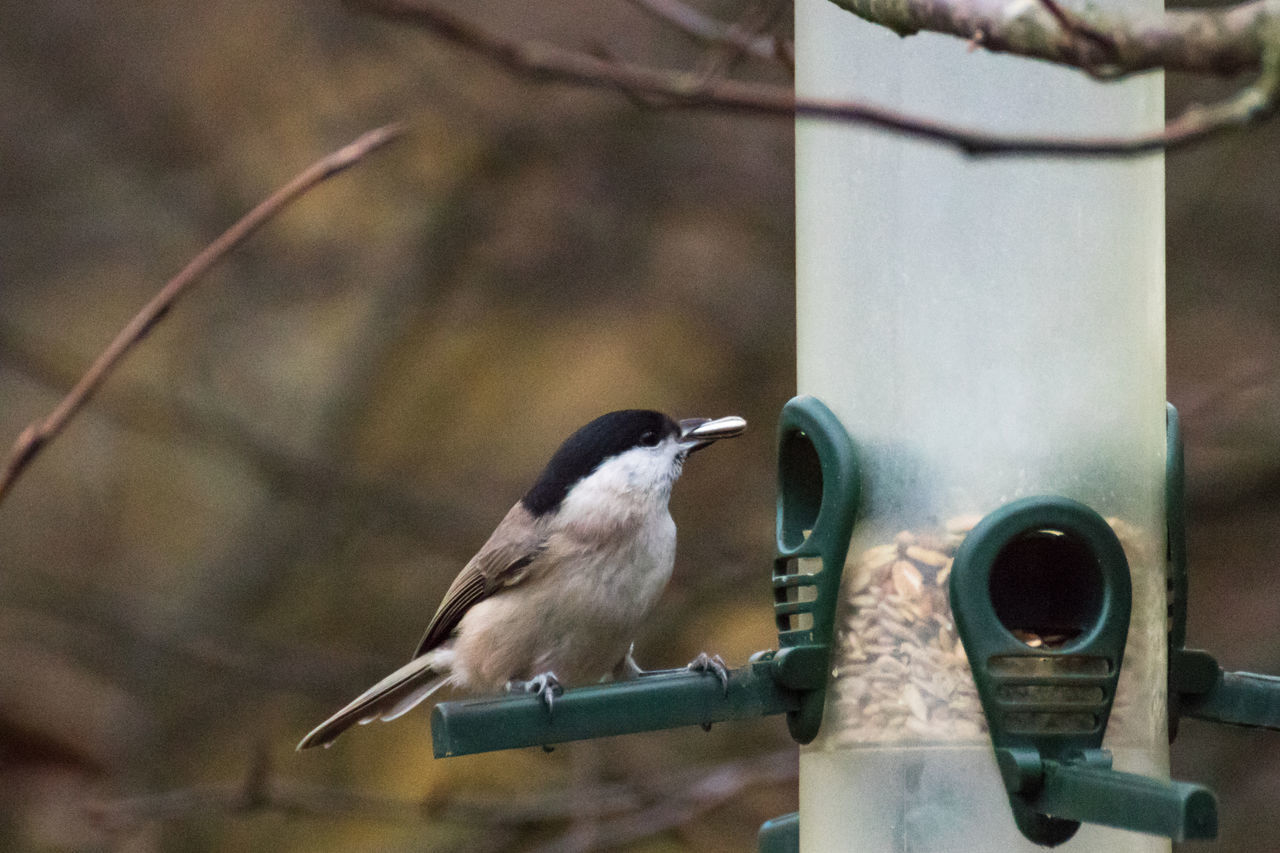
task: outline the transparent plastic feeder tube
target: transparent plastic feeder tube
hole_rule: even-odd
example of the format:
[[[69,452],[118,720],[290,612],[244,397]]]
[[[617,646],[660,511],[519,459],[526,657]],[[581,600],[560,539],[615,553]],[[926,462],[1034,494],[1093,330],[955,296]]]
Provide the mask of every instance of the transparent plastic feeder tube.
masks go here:
[[[863,470],[863,506],[845,568],[835,656],[822,732],[801,755],[801,849],[806,852],[1034,851],[1014,826],[968,665],[957,639],[945,586],[954,550],[974,521],[1012,499],[1051,493],[1082,501],[1109,520],[1124,545],[1133,578],[1133,614],[1117,698],[1104,743],[1119,769],[1166,778],[1164,515],[1165,428],[1163,158],[1115,159],[969,158],[953,149],[857,126],[797,120],[797,347],[799,392],[817,395],[838,415],[857,445]],[[861,101],[973,129],[1053,136],[1127,135],[1154,130],[1163,120],[1163,79],[1156,73],[1105,85],[1071,69],[975,50],[957,38],[922,34],[906,38],[857,18],[828,0],[798,0],[796,7],[797,92],[802,96]],[[1060,849],[1068,851],[1168,851],[1167,840],[1087,824]],[[1118,13],[1160,12],[1151,0],[1106,3]],[[1047,16],[1041,3],[1002,3],[1006,15]]]

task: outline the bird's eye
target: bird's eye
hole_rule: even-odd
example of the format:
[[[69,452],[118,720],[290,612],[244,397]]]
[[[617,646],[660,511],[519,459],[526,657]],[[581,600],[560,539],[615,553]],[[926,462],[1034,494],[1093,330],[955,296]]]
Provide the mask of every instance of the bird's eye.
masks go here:
[[[653,430],[648,430],[640,435],[640,444],[647,446],[656,446],[659,442],[659,435],[657,431]]]

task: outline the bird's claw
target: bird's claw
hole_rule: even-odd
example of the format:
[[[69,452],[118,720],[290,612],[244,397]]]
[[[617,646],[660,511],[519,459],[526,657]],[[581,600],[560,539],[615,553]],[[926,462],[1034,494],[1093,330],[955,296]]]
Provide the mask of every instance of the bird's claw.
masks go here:
[[[709,656],[706,652],[702,652],[685,667],[690,671],[713,674],[718,680],[726,697],[728,693],[729,680],[728,666],[719,654]]]
[[[544,672],[526,681],[518,681],[514,680],[507,682],[505,690],[509,693],[531,693],[538,697],[546,706],[549,718],[553,713],[553,708],[556,696],[564,693],[564,689],[553,672]]]

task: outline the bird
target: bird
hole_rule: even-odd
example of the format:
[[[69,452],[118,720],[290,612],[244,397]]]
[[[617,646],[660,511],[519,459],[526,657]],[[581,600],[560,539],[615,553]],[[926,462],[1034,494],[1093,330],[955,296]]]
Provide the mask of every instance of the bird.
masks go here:
[[[643,673],[632,656],[634,636],[666,587],[674,565],[677,531],[667,504],[688,456],[720,439],[739,436],[748,426],[742,417],[674,419],[656,410],[628,409],[605,413],[578,429],[561,444],[529,490],[512,507],[446,591],[410,661],[374,684],[307,734],[296,749],[329,745],[352,724],[399,718],[445,685],[476,695],[529,692],[542,699],[550,713],[563,686],[630,678]],[[727,684],[723,661],[703,653],[688,666],[711,673]]]

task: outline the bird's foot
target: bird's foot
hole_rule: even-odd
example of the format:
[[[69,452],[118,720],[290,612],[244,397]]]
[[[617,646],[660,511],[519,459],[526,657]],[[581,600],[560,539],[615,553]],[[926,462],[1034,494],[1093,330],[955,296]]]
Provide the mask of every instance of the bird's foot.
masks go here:
[[[548,671],[540,674],[527,681],[520,681],[514,680],[507,682],[505,689],[509,693],[531,693],[538,697],[546,705],[548,716],[552,716],[555,697],[562,694],[565,690],[553,672]]]
[[[729,678],[727,665],[720,655],[709,655],[705,652],[701,652],[686,667],[689,671],[706,673],[714,675],[719,681],[726,696],[727,695]]]

